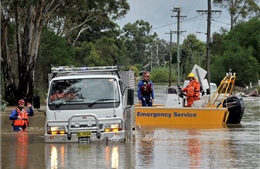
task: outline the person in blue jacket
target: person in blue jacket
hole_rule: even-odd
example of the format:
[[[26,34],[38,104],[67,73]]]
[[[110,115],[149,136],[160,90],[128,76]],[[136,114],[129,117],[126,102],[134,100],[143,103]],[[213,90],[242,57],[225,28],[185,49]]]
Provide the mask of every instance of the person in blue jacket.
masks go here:
[[[27,105],[29,108],[27,111],[25,108],[25,101],[22,99],[21,98],[18,102],[18,106],[14,109],[12,111],[9,117],[10,120],[13,120],[12,126],[14,131],[21,131],[27,129],[25,128],[29,126],[29,120],[28,116],[32,116],[34,115],[34,111],[32,107],[31,103],[27,103]]]
[[[142,106],[152,106],[154,102],[154,95],[153,84],[151,80],[149,80],[150,75],[149,72],[144,72],[143,75],[143,79],[138,83],[137,94],[139,102]]]

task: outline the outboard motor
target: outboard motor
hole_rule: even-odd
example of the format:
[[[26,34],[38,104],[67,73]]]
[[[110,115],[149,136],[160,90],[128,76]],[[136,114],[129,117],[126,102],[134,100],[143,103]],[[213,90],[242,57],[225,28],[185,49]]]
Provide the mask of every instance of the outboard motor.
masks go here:
[[[233,96],[231,96],[226,98],[223,103],[223,107],[227,107],[229,112],[229,116],[227,122],[227,124],[239,124],[241,120],[244,113],[245,108],[244,103],[244,102],[241,96],[237,95]]]

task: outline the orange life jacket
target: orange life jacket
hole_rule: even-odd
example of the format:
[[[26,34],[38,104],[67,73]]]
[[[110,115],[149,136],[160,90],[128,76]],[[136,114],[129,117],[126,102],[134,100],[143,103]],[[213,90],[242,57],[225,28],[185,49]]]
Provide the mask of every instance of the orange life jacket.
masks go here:
[[[16,110],[18,114],[18,116],[19,116],[23,119],[18,119],[14,120],[14,121],[13,125],[16,126],[29,126],[29,120],[27,111],[26,111],[24,108],[21,112],[19,108],[16,108]]]

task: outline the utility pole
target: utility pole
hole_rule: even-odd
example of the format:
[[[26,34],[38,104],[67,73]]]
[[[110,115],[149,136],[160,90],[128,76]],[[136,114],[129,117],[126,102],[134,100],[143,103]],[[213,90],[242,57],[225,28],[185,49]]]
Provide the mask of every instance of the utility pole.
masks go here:
[[[170,34],[170,41],[169,54],[170,58],[169,59],[169,83],[168,87],[170,88],[171,87],[172,75],[172,70],[171,66],[172,62],[171,64],[172,60],[172,51],[171,53],[172,45],[172,35],[173,31],[170,31],[170,33],[166,33],[166,34]]]
[[[159,50],[159,45],[157,43],[156,48],[156,66],[159,66],[159,52],[158,54]]]
[[[150,67],[150,71],[152,71],[152,63],[153,65],[152,58],[152,48],[151,49],[150,48],[151,52],[150,56],[151,54],[150,59],[151,60],[150,63],[151,63]]]
[[[211,10],[211,0],[208,0],[208,10],[197,10],[197,12],[202,13],[207,13],[207,34],[206,51],[206,61],[207,77],[208,84],[210,87],[210,80],[211,82],[210,77],[210,52],[211,36],[211,16],[212,12],[217,13],[223,12],[220,10]],[[210,95],[210,89],[211,88],[207,89],[207,94]]]
[[[177,19],[177,31],[174,31],[174,33],[177,33],[177,74],[178,76],[177,81],[177,85],[180,86],[180,59],[179,44],[180,34],[183,32],[187,32],[185,31],[180,31],[180,18],[185,17],[187,16],[182,16],[180,15],[181,11],[181,7],[173,7],[175,8],[171,11],[176,12],[177,12],[177,15],[175,16],[170,16],[172,17],[176,17]]]

